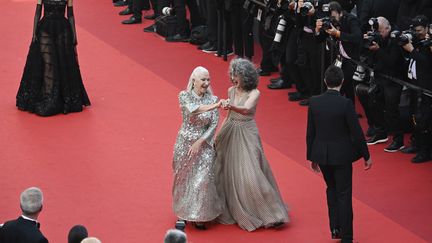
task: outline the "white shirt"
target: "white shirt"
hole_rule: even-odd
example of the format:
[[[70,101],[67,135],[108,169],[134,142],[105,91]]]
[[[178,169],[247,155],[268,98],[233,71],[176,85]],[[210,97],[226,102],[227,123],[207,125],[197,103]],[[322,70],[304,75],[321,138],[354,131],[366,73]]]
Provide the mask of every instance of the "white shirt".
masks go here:
[[[38,223],[38,221],[34,219],[27,217],[23,215],[21,215],[21,217],[27,220],[34,221],[32,222]]]

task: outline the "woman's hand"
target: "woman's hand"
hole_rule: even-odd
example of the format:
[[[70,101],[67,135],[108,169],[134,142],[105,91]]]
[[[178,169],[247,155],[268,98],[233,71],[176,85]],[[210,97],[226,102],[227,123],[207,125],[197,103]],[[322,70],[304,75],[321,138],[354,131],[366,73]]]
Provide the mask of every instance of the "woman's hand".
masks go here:
[[[227,100],[223,100],[222,104],[222,108],[226,110],[229,105],[230,101],[230,99],[225,99]]]
[[[199,152],[202,145],[204,141],[203,139],[198,139],[190,148],[188,152],[188,156],[192,157],[196,156]]]

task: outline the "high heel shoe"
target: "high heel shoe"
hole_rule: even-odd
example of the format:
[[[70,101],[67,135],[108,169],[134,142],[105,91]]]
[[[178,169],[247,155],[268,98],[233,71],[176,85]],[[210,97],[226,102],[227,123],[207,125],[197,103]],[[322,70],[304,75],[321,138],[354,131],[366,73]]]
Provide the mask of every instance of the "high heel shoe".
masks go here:
[[[273,228],[277,229],[280,228],[286,224],[283,222],[277,222],[273,224],[272,227]]]
[[[198,223],[194,222],[194,225],[196,229],[201,230],[207,230],[207,226],[206,228],[205,224],[201,223]]]
[[[186,221],[184,220],[178,219],[175,224],[175,228],[179,230],[184,231],[186,226]]]

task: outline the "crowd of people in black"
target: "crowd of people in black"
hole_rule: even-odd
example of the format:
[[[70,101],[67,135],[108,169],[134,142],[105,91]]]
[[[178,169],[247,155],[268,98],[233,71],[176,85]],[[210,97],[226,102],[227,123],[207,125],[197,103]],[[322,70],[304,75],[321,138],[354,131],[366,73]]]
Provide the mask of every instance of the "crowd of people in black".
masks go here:
[[[166,28],[161,23],[167,16],[175,16],[176,31],[165,38],[170,42],[189,42],[201,45],[197,48],[205,52],[225,57],[232,54],[251,59],[254,54],[254,33],[258,38],[262,52],[259,72],[260,76],[269,76],[275,72],[279,72],[279,77],[270,80],[269,89],[287,89],[295,85],[296,91],[288,93],[288,99],[303,106],[309,105],[309,97],[320,94],[324,91],[323,79],[324,71],[329,65],[334,64],[342,68],[345,78],[341,93],[352,101],[355,105],[363,108],[369,126],[366,134],[368,146],[391,141],[384,151],[415,154],[411,161],[417,163],[432,161],[432,43],[431,36],[432,2],[427,0],[287,0],[221,0],[217,1],[205,0],[113,0],[114,6],[126,6],[121,15],[133,15],[122,24],[133,24],[142,22],[141,11],[153,9],[153,13],[143,18],[156,20],[150,26],[143,28],[145,32],[159,32],[159,28]],[[410,146],[405,146],[404,137],[406,133],[410,134]],[[190,24],[187,18],[187,11],[191,19]],[[258,28],[254,32],[254,23]]]

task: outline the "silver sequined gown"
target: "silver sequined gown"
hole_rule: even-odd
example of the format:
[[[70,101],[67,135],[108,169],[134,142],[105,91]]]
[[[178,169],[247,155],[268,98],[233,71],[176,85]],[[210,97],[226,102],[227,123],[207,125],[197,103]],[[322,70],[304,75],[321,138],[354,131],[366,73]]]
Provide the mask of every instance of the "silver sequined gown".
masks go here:
[[[288,212],[287,207],[283,201],[273,174],[264,153],[261,141],[255,119],[256,105],[250,114],[244,115],[231,110],[226,120],[217,137],[217,143],[216,150],[217,156],[215,163],[216,184],[221,198],[226,204],[225,210],[218,219],[219,222],[226,224],[232,224],[236,223],[242,228],[248,231],[253,231],[261,227],[270,227],[276,223],[289,221]],[[229,96],[232,103],[235,99],[235,89],[230,89]],[[248,97],[247,94],[236,105],[243,106]]]
[[[172,192],[173,196],[173,209],[178,218],[189,221],[200,222],[205,222],[210,221],[218,217],[223,212],[223,205],[218,196],[214,181],[214,162],[215,152],[213,146],[213,139],[219,118],[219,113],[217,109],[199,114],[192,114],[192,112],[198,109],[200,105],[206,105],[215,103],[218,98],[207,93],[202,97],[197,96],[194,91],[181,91],[179,95],[179,99],[183,120],[182,125],[178,133],[174,149],[173,167],[174,173],[174,183]],[[194,142],[200,138],[206,139],[200,151],[197,155],[191,158],[187,155],[188,151]]]

